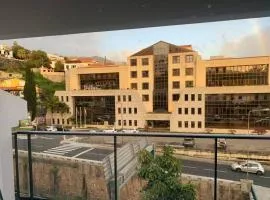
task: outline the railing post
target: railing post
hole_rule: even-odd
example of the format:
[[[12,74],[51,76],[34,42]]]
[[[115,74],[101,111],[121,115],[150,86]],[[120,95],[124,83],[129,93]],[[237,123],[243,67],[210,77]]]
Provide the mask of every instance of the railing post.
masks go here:
[[[16,181],[16,188],[17,196],[20,200],[20,188],[19,169],[18,153],[18,143],[17,138],[17,134],[16,132],[14,136],[14,140],[15,156],[15,165]]]
[[[217,138],[215,138],[215,159],[214,163],[215,161],[214,165],[215,163],[214,176],[214,200],[217,200]]]
[[[118,186],[117,171],[117,137],[118,136],[114,135],[114,191],[115,189],[114,194],[115,194],[114,196],[114,200],[118,200]]]
[[[28,133],[27,135],[28,145],[28,162],[29,172],[28,170],[29,174],[29,184],[30,200],[33,200],[34,196],[33,195],[33,178],[32,163],[32,155],[31,140],[31,134]]]

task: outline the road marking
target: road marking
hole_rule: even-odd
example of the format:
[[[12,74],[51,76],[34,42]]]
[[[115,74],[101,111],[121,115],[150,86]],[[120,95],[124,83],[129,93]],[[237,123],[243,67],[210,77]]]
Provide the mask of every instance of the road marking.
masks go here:
[[[90,151],[94,149],[95,148],[92,148],[88,149],[72,157],[75,158],[81,155]]]
[[[197,167],[189,166],[182,166],[185,168],[193,168],[193,169]]]
[[[68,144],[64,145],[56,147],[43,151],[43,153],[52,154],[59,155],[63,155],[70,152],[81,148],[81,146],[77,145]]]
[[[217,172],[226,173],[226,171],[221,170],[217,170]],[[202,170],[211,171],[216,171],[213,169],[204,169]]]
[[[270,177],[262,176],[261,177],[263,178],[270,179]]]

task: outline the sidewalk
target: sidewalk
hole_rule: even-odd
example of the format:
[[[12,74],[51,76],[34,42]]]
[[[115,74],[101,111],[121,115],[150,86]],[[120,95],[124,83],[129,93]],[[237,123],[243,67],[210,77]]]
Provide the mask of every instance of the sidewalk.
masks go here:
[[[270,200],[270,188],[263,187],[261,186],[253,185],[254,191],[256,195],[258,200]]]

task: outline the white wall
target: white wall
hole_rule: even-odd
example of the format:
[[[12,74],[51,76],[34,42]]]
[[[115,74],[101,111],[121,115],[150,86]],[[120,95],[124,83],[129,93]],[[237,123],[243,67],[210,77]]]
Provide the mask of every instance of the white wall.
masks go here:
[[[0,186],[3,196],[4,200],[10,200],[15,199],[14,180],[13,166],[12,141],[12,135],[11,128],[18,125],[18,120],[25,119],[27,118],[27,102],[19,97],[15,96],[1,90],[0,91],[0,131]]]

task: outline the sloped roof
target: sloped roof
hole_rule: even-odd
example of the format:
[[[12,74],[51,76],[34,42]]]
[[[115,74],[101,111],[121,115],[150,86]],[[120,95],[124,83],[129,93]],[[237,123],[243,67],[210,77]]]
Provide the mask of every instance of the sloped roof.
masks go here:
[[[133,56],[140,56],[153,55],[153,48],[156,44],[161,43],[165,43],[169,45],[169,53],[181,53],[190,52],[194,52],[193,48],[192,50],[192,45],[183,45],[179,46],[169,43],[162,41],[160,41],[156,43],[144,49],[143,49],[136,53],[132,55],[131,54],[131,58]]]

